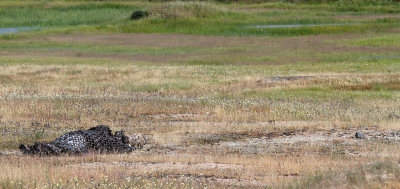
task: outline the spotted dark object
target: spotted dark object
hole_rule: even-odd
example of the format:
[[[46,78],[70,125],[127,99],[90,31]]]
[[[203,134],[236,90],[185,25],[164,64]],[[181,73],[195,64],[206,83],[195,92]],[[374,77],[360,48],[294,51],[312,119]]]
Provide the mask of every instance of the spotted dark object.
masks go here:
[[[110,152],[114,152],[123,153],[130,152],[137,148],[130,145],[129,137],[124,134],[124,131],[118,131],[113,134],[111,130],[108,126],[102,125],[97,126],[86,130],[79,130],[70,132],[61,136],[53,141],[49,143],[42,143],[36,142],[34,145],[26,147],[25,145],[21,144],[19,148],[24,154],[39,155],[49,155],[72,154],[80,154],[87,153],[93,151],[103,153]]]

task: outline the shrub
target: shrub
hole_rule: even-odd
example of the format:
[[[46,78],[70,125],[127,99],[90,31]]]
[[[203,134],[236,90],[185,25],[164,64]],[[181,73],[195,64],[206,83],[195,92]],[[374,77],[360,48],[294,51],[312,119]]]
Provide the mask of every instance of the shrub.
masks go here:
[[[150,14],[146,11],[144,10],[135,10],[131,15],[131,20],[137,20],[144,17],[146,17]]]

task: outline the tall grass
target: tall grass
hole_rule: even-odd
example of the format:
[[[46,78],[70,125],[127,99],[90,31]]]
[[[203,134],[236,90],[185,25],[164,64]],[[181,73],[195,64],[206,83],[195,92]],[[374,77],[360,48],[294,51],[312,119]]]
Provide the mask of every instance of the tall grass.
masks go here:
[[[172,1],[155,7],[150,11],[153,17],[161,19],[168,19],[191,18],[195,18],[214,17],[219,15],[223,15],[227,10],[221,7],[214,4],[203,2],[197,1],[191,1],[187,2],[181,1]]]
[[[134,6],[129,6],[114,4],[80,4],[82,5],[66,6],[56,6],[52,7],[38,6],[14,7],[0,7],[0,27],[24,27],[28,26],[45,27],[52,27],[82,25],[96,25],[114,22],[129,18],[131,11],[138,7]]]
[[[257,5],[224,5],[205,2],[172,1],[172,2],[148,4],[144,5],[140,4],[106,3],[102,4],[78,2],[74,4],[48,6],[44,5],[26,6],[0,6],[0,27],[21,27],[25,26],[48,27],[59,27],[58,31],[63,30],[70,32],[92,30],[90,31],[157,33],[176,33],[210,35],[232,35],[243,36],[247,35],[270,36],[294,36],[345,33],[349,32],[358,33],[369,31],[383,31],[394,28],[399,27],[398,19],[374,20],[367,21],[337,18],[335,19],[328,17],[334,15],[346,15],[380,13],[394,13],[400,11],[400,6],[394,3],[376,5],[363,3],[363,9],[355,10],[345,10],[339,7],[359,7],[354,5],[341,2],[324,4],[302,3],[298,4],[282,3],[269,3]],[[279,28],[257,29],[250,27],[255,25],[276,24],[314,24],[318,23],[357,23],[361,25],[288,28]],[[133,22],[128,19],[132,11],[140,7],[150,10],[150,17]],[[268,9],[261,12],[236,11],[241,8],[260,9]],[[383,9],[375,10],[377,6]],[[75,27],[84,25],[90,27]]]

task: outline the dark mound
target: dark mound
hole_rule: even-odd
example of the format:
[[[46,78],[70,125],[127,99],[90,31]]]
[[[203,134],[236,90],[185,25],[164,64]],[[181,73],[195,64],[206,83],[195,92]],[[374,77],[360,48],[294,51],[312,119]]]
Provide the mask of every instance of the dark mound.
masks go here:
[[[150,14],[146,11],[144,10],[135,10],[131,15],[130,19],[132,20],[136,20],[140,19],[144,17],[146,17]]]

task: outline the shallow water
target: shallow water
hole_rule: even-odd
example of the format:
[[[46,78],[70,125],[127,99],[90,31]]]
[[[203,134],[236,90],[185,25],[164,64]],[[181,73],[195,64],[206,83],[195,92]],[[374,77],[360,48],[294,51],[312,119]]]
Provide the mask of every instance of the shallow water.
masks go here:
[[[279,25],[254,25],[249,27],[254,28],[288,28],[303,27],[307,27],[324,26],[343,26],[356,25],[360,25],[356,23],[344,23],[342,24],[297,24]]]
[[[35,29],[36,28],[30,27],[17,27],[15,28],[0,28],[0,34],[16,33],[24,31],[27,31]]]

